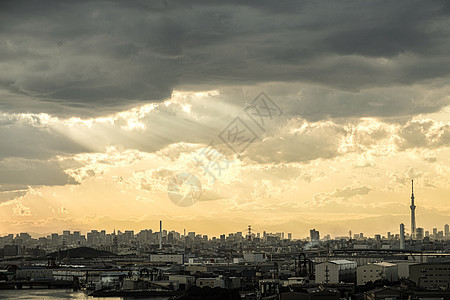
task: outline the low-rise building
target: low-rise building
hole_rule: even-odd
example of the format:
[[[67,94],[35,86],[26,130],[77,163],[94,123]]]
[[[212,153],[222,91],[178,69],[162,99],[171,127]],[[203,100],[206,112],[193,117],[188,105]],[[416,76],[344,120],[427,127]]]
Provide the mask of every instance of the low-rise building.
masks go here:
[[[167,263],[180,264],[184,264],[185,262],[185,258],[184,254],[150,254],[150,262],[155,263]]]
[[[241,277],[228,277],[226,280],[226,288],[231,289],[237,289],[241,288],[242,284],[241,285],[242,279]]]
[[[120,286],[121,282],[128,276],[128,272],[105,272],[100,275],[100,283],[101,287],[116,287]]]
[[[398,280],[398,267],[396,264],[385,262],[379,262],[357,267],[357,285],[364,285],[369,282],[374,282],[378,280],[383,280],[385,279],[392,282]]]
[[[150,289],[151,285],[149,281],[142,280],[137,278],[124,278],[123,283],[122,289],[126,291],[129,290],[145,290]]]
[[[244,253],[244,257],[243,257],[245,262],[251,262],[249,263],[260,262],[265,262],[266,260],[265,254],[263,253],[255,253],[251,252],[253,253]]]
[[[282,293],[281,292],[279,300],[300,300],[298,299],[305,300],[314,300],[312,299],[323,300],[325,299],[330,300],[336,300],[341,299],[341,295],[339,291],[335,289],[331,288],[324,287],[320,285],[321,286],[309,288],[293,288],[291,291]]]
[[[220,277],[212,278],[197,278],[196,282],[196,286],[201,287],[199,288],[207,287],[214,288],[216,287],[225,288],[225,282],[223,277],[219,276]]]
[[[199,265],[188,265],[186,266],[185,267],[185,271],[191,275],[199,273],[208,273],[213,271],[214,269],[214,267],[213,266]]]
[[[53,280],[53,270],[44,268],[39,268],[35,267],[33,268],[23,268],[16,271],[16,279],[33,280],[37,281],[40,280]]]
[[[298,285],[303,285],[310,281],[308,277],[289,277],[284,283],[285,286]]]
[[[424,263],[412,265],[409,266],[409,276],[411,281],[415,282],[418,286],[426,288],[436,288],[441,287],[450,288],[450,262],[427,262],[429,263]]]
[[[397,265],[398,269],[398,278],[401,279],[408,279],[409,277],[409,266],[415,264],[417,264],[417,262],[405,260],[390,260],[389,262]]]
[[[342,283],[340,282],[352,283],[356,282],[356,272],[357,264],[355,261],[343,260],[334,260],[315,265],[315,269],[316,283]]]
[[[18,245],[4,245],[3,249],[4,251],[4,256],[6,257],[22,255],[24,248]]]
[[[185,290],[190,289],[188,288],[195,284],[195,278],[194,276],[184,275],[169,275],[169,280],[172,281],[177,281],[179,285],[180,289]]]

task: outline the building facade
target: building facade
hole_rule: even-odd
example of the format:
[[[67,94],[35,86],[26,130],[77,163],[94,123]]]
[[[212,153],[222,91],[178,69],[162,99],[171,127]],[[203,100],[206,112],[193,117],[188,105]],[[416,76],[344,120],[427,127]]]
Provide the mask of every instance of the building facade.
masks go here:
[[[450,262],[437,262],[435,263],[426,263],[411,265],[409,267],[409,278],[419,286],[421,287],[434,289],[439,287],[450,288]]]
[[[396,264],[385,262],[380,262],[378,263],[374,263],[357,267],[357,285],[364,285],[369,282],[374,282],[378,280],[383,280],[385,279],[392,282],[398,280],[398,267]]]
[[[356,282],[356,272],[357,264],[355,261],[343,260],[334,260],[315,265],[315,269],[316,283],[342,283],[340,282],[352,283]]]

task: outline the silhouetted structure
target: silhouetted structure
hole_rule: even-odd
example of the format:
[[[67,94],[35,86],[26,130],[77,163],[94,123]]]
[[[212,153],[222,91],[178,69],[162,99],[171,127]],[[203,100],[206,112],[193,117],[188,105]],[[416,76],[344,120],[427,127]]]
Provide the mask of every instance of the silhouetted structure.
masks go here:
[[[415,206],[414,202],[415,196],[414,198],[413,183],[413,179],[412,182],[412,188],[411,203],[411,207],[410,205],[411,211],[411,239],[415,239],[416,228],[415,211],[416,206]]]

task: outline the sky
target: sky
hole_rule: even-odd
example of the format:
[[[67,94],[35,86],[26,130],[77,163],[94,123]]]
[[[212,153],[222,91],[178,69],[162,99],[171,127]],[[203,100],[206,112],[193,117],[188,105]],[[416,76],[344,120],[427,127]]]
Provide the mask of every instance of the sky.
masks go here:
[[[411,180],[414,179],[417,226],[429,231],[450,222],[450,111],[449,82],[450,76],[449,1],[270,1],[266,0],[56,1],[3,1],[0,6],[0,234],[27,232],[37,235],[66,230],[125,230],[158,229],[159,220],[163,220],[165,229],[215,235],[245,230],[250,224],[255,232],[291,232],[295,238],[306,237],[313,228],[333,237],[363,232],[367,235],[398,233],[400,222],[410,231],[410,213]]]

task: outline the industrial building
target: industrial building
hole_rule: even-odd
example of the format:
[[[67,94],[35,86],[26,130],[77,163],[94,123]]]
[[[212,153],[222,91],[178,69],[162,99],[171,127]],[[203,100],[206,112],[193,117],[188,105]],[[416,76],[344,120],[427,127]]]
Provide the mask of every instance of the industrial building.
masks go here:
[[[357,267],[357,285],[364,285],[369,282],[374,282],[378,280],[383,280],[385,279],[392,282],[398,280],[398,268],[397,264],[390,263],[386,262],[378,262]]]
[[[155,263],[169,263],[180,264],[180,265],[185,263],[185,258],[184,254],[150,254],[150,262]]]
[[[342,283],[340,282],[352,283],[356,282],[356,272],[357,264],[355,261],[343,260],[334,260],[315,265],[315,269],[316,283]]]
[[[412,265],[409,266],[409,279],[414,282],[415,282],[417,286],[432,289],[441,287],[446,288],[450,288],[450,262],[430,262],[428,263],[424,263]]]

